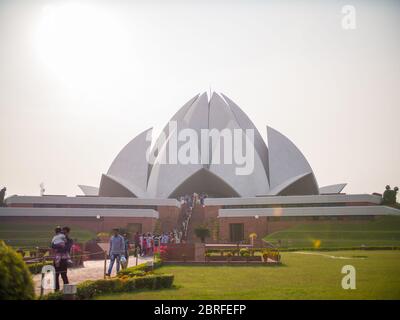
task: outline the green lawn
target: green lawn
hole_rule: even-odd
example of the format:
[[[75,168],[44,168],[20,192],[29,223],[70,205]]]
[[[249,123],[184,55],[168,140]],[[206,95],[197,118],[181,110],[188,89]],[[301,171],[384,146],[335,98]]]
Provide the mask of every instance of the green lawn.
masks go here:
[[[96,299],[231,299],[400,299],[400,251],[371,251],[359,250],[357,251],[337,251],[325,253],[311,252],[304,254],[293,252],[286,252],[282,254],[283,266],[278,267],[264,266],[164,266],[156,271],[162,273],[171,273],[175,275],[174,288],[155,291],[147,291],[101,296]],[[353,265],[356,269],[356,290],[344,290],[341,286],[342,277],[341,270],[344,265]],[[340,258],[333,258],[328,256],[334,256]],[[350,259],[345,259],[339,257],[345,257]]]
[[[54,225],[21,224],[5,223],[0,223],[0,240],[4,240],[8,245],[15,247],[25,247],[44,246],[48,246],[54,234]],[[80,242],[86,241],[95,238],[95,233],[78,227],[72,226],[71,229],[71,237],[78,240]]]
[[[319,224],[303,224],[270,234],[264,238],[267,241],[283,247],[302,248],[314,247],[321,248],[328,248],[359,247],[363,245],[368,246],[400,246],[400,217],[396,216],[385,216],[375,220],[356,223],[348,223],[326,222]]]

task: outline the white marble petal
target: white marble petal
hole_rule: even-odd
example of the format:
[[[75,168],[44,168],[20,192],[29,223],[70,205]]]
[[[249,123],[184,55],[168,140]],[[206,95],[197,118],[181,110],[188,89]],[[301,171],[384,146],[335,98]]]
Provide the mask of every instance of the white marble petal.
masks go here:
[[[284,183],[290,179],[296,177],[309,173],[313,171],[307,160],[298,148],[289,139],[279,132],[271,127],[267,127],[269,154],[269,161],[270,183],[272,189]],[[318,186],[316,186],[316,187],[318,191]]]
[[[217,145],[212,149],[211,156],[212,162],[210,166],[210,171],[215,174],[229,184],[240,196],[254,196],[261,193],[262,194],[268,192],[269,187],[268,180],[263,164],[254,146],[254,142],[246,135],[245,131],[241,130],[241,139],[242,153],[244,153],[246,144],[250,144],[252,156],[248,159],[251,164],[251,169],[246,175],[238,174],[238,169],[244,165],[236,163],[234,155],[234,148],[231,147],[231,157],[232,163],[227,163],[228,159],[224,158],[224,143],[220,139],[221,143]],[[235,129],[242,129],[233,113],[231,109],[219,95],[214,93],[210,102],[210,118],[209,116],[210,129],[214,128],[219,130],[228,129],[233,139]]]
[[[341,193],[342,190],[346,187],[347,183],[340,183],[342,184],[337,184],[325,186],[320,188],[319,189],[320,194],[337,194]]]
[[[151,144],[150,136],[151,138],[152,127],[151,129],[146,130],[137,136],[124,147],[117,156],[111,165],[106,175],[113,178],[113,179],[123,183],[128,189],[135,189],[135,194],[139,193],[141,194],[145,194],[147,186],[147,181],[148,163],[146,154]]]
[[[97,196],[99,193],[99,188],[94,186],[82,185],[78,185],[78,186],[81,190],[85,196]]]
[[[259,157],[260,157],[268,178],[269,180],[269,170],[268,149],[266,144],[260,133],[254,124],[244,111],[234,102],[230,98],[225,95],[221,93],[221,94],[225,100],[229,105],[233,114],[234,114],[236,120],[242,129],[253,129],[255,134],[254,135],[254,145]]]

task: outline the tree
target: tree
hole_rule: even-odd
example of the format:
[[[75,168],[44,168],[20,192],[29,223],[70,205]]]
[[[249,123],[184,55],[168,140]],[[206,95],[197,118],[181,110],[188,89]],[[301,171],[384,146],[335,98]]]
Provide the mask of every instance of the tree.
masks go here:
[[[30,300],[34,299],[34,289],[31,275],[21,255],[16,252],[2,241],[0,241],[0,300]]]
[[[4,201],[5,197],[6,189],[5,187],[1,189],[0,192],[0,207],[1,207],[5,205]]]
[[[396,204],[396,200],[398,189],[398,187],[395,187],[392,191],[391,188],[389,185],[387,185],[383,194],[383,199],[382,203],[386,205],[394,205]]]
[[[157,220],[154,227],[153,233],[157,235],[161,234],[162,229],[161,228],[161,224],[160,220]]]
[[[205,243],[205,239],[210,236],[210,230],[206,227],[208,226],[197,226],[194,231],[196,236],[200,239],[202,243]]]

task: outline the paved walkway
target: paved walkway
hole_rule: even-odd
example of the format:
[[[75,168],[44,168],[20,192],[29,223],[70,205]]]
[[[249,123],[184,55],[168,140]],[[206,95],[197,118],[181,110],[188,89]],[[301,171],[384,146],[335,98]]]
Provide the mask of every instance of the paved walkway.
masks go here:
[[[96,261],[84,261],[84,267],[68,269],[68,276],[70,284],[77,284],[86,280],[90,280],[103,279],[104,275],[104,260],[100,260]],[[40,295],[41,274],[33,275],[33,278],[36,294]],[[153,259],[151,257],[139,257],[138,264],[140,264]],[[129,260],[129,267],[136,265],[136,257],[131,256]],[[116,264],[114,264],[113,272],[112,276],[116,274]],[[60,276],[60,284],[62,289],[62,280]],[[107,269],[109,264],[109,260],[107,260]]]

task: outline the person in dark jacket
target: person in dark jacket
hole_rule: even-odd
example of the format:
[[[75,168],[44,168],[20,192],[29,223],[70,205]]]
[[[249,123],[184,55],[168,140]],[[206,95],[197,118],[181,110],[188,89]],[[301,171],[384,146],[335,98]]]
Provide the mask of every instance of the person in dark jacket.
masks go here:
[[[55,251],[55,261],[54,265],[56,273],[55,291],[59,291],[60,289],[59,277],[61,276],[64,285],[69,283],[67,273],[68,269],[68,265],[72,262],[70,256],[71,249],[73,244],[73,240],[69,237],[70,229],[68,226],[62,228],[57,227],[55,231],[57,235],[57,233],[62,233],[65,237],[65,246],[57,246],[51,245]]]

